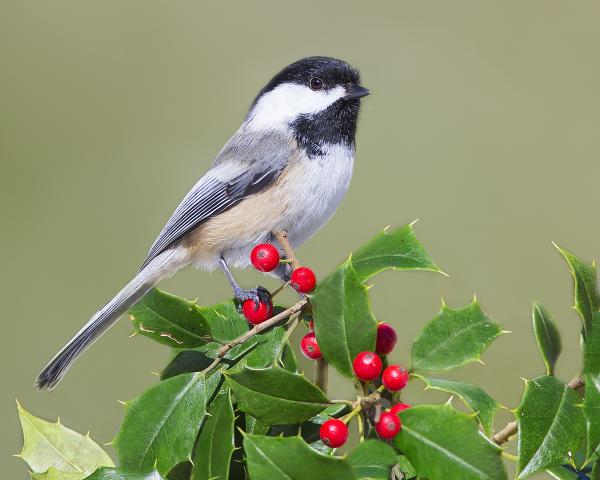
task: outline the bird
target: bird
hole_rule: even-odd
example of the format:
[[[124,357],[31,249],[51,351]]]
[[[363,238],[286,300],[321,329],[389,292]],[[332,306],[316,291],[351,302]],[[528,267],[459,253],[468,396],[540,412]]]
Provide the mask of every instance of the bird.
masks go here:
[[[161,280],[188,266],[206,270],[222,269],[236,298],[242,302],[252,298],[256,305],[269,294],[263,287],[244,289],[236,281],[230,269],[248,267],[251,249],[259,243],[276,243],[273,231],[284,230],[293,249],[305,242],[332,217],[349,187],[354,166],[355,138],[361,99],[372,93],[360,83],[359,71],[344,60],[324,56],[314,56],[301,59],[283,68],[259,91],[240,127],[226,143],[209,168],[185,196],[159,234],[134,278],[88,321],[44,368],[35,381],[36,388],[51,390],[56,387],[75,360],[119,319],[121,315],[138,301]],[[280,279],[289,280],[290,266],[284,262],[274,272]]]

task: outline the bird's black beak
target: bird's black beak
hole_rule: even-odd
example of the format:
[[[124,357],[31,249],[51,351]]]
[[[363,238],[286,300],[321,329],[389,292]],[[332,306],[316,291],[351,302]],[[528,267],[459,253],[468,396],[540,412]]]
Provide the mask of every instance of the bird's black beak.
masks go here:
[[[354,84],[350,84],[346,86],[346,98],[361,98],[366,96],[370,94],[370,90],[359,85]]]

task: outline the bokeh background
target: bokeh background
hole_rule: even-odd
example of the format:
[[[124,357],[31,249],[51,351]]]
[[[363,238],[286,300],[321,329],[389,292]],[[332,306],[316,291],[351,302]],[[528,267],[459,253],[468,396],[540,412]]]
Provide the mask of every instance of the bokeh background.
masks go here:
[[[390,272],[376,278],[372,302],[378,318],[394,323],[401,336],[392,360],[408,363],[410,342],[423,325],[439,311],[442,296],[450,306],[463,306],[476,294],[488,313],[513,334],[501,336],[484,356],[485,365],[473,364],[448,375],[479,383],[505,406],[515,407],[523,389],[523,380],[544,372],[531,329],[530,305],[538,299],[553,313],[563,336],[564,350],[557,372],[567,382],[581,366],[578,345],[579,320],[572,308],[572,280],[551,239],[587,260],[600,256],[600,227],[597,213],[600,141],[600,4],[596,1],[381,1],[225,2],[160,1],[46,2],[0,1],[0,157],[2,366],[0,454],[4,479],[28,478],[24,463],[9,456],[19,451],[21,439],[14,398],[36,414],[62,422],[108,443],[120,425],[123,411],[117,400],[127,400],[153,384],[168,355],[166,348],[131,334],[127,319],[120,322],[75,365],[59,388],[50,394],[33,390],[34,376],[83,322],[133,275],[165,220],[242,120],[254,95],[279,68],[304,55],[336,55],[361,68],[364,83],[375,93],[364,101],[359,127],[355,175],[349,193],[334,219],[297,253],[323,277],[355,247],[389,224],[397,226],[420,218],[416,233],[449,278],[430,273]],[[161,286],[209,305],[229,295],[227,282],[219,275],[186,270]],[[406,398],[412,402],[445,400],[414,383]],[[334,375],[330,386],[336,397],[352,394],[351,384]],[[240,278],[248,286],[264,281],[254,272],[244,272]],[[510,418],[504,413],[497,418],[500,427]]]

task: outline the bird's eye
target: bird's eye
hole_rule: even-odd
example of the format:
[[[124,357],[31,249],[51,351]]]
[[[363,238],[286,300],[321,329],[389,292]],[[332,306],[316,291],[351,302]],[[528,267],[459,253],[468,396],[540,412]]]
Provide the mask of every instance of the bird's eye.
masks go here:
[[[312,77],[309,82],[309,85],[312,90],[321,90],[323,87],[323,82],[320,78],[316,77]]]

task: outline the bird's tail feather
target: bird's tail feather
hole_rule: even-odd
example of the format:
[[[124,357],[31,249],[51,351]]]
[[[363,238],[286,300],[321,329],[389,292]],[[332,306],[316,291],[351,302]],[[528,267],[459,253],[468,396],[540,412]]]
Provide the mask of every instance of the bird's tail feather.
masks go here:
[[[171,275],[186,264],[181,251],[177,248],[164,252],[156,257],[147,265],[110,301],[89,320],[83,327],[61,350],[40,373],[35,382],[36,388],[52,390],[61,380],[74,361],[90,346],[104,334],[119,318],[127,309],[133,305],[163,278]]]

